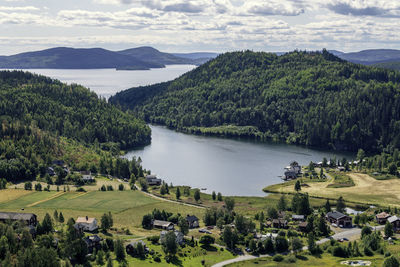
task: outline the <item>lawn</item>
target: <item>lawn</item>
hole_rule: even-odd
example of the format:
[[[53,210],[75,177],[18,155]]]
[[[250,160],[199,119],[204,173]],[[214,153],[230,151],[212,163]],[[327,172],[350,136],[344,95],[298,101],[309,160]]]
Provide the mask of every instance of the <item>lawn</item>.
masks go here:
[[[284,262],[277,262],[273,261],[271,257],[263,258],[231,264],[226,266],[233,267],[252,267],[250,266],[269,267],[275,266],[284,267],[297,267],[322,266],[326,267],[345,266],[349,265],[341,265],[340,262],[347,260],[362,260],[371,261],[371,267],[377,266],[382,266],[383,260],[383,255],[378,255],[371,257],[350,258],[348,259],[334,257],[330,254],[325,253],[320,258],[308,255],[304,255],[303,259],[298,259],[293,263],[288,262],[286,255]]]
[[[329,188],[328,186],[332,181],[320,182],[307,182],[307,187],[303,186],[301,192],[310,194],[310,196],[336,199],[342,196],[345,200],[356,203],[372,204],[382,206],[399,206],[400,194],[400,179],[382,180],[377,180],[366,174],[360,173],[349,173],[348,175],[354,182],[355,186],[339,188]],[[266,191],[280,193],[294,193],[294,181],[290,182],[269,186],[264,189]]]
[[[17,199],[23,196],[28,195],[32,193],[31,191],[20,190],[10,189],[7,189],[0,191],[0,203],[2,203],[16,199]]]

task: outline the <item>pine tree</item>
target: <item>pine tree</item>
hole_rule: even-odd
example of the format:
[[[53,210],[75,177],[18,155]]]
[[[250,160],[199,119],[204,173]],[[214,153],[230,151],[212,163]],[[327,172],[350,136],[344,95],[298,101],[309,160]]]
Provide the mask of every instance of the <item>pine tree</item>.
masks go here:
[[[301,185],[299,180],[297,180],[295,184],[295,187],[294,188],[296,192],[301,191]]]
[[[212,193],[212,198],[215,202],[216,198],[216,194],[214,190]]]
[[[331,206],[328,198],[325,204],[325,210],[326,212],[330,212],[331,210]]]
[[[279,200],[277,207],[279,211],[285,211],[287,207],[286,204],[286,200],[284,195],[282,195]]]
[[[64,223],[64,217],[62,213],[63,212],[60,212],[59,217],[59,221],[60,223]]]
[[[176,199],[179,200],[181,195],[180,190],[179,186],[178,188],[177,186],[176,195]]]

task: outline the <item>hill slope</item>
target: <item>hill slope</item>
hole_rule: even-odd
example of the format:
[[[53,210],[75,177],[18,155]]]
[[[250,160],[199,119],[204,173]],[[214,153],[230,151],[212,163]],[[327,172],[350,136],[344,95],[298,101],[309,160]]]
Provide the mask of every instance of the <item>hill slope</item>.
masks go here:
[[[304,52],[294,52],[279,56],[268,53],[258,53],[247,51],[224,54],[171,82],[146,87],[130,89],[111,98],[111,102],[134,110],[147,121],[162,124],[188,132],[209,133],[224,135],[251,136],[263,139],[285,140],[290,143],[353,150],[363,148],[368,151],[379,150],[387,146],[400,147],[400,73],[348,63],[325,51],[308,53]]]
[[[393,62],[400,61],[400,50],[388,49],[372,49],[368,50],[365,50],[357,52],[347,53],[343,53],[335,51],[337,56],[343,59],[351,62],[360,64],[369,65],[386,62]]]
[[[0,76],[0,117],[3,122],[12,122],[19,121],[25,125],[35,124],[39,129],[77,140],[86,143],[107,143],[111,142],[118,143],[122,149],[149,143],[150,139],[150,129],[141,121],[98,98],[96,94],[79,85],[67,85],[52,79],[19,71],[1,71]]]

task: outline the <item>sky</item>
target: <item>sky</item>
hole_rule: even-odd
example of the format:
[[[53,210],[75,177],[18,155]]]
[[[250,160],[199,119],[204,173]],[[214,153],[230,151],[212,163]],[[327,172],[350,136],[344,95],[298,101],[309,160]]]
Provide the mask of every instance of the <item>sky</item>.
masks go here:
[[[387,48],[400,49],[400,0],[236,0],[0,0],[0,55],[7,55],[59,46],[86,48],[91,47],[101,47],[113,50],[125,49],[140,46],[152,46],[164,52],[193,52],[198,51],[221,52],[241,50],[268,51],[273,52],[290,51],[295,49],[308,50],[333,49],[347,52],[378,48]]]

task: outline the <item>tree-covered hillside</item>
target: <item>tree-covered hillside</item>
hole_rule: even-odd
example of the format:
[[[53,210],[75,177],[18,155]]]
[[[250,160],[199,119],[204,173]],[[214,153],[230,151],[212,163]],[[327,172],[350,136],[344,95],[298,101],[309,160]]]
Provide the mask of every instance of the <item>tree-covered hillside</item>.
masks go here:
[[[387,146],[400,147],[400,73],[393,71],[353,64],[342,60],[324,50],[323,52],[294,52],[279,56],[268,53],[245,51],[224,54],[169,83],[139,88],[133,88],[118,94],[109,100],[113,103],[132,109],[147,121],[162,124],[189,132],[244,136],[251,136],[263,139],[285,140],[290,143],[353,150],[360,148],[369,151],[379,150]]]
[[[45,77],[19,71],[2,71],[0,76],[0,178],[17,181],[27,179],[36,179],[38,175],[43,176],[53,160],[64,160],[69,167],[79,170],[96,169],[104,173],[125,177],[130,177],[125,171],[120,171],[120,165],[127,165],[120,159],[115,159],[112,155],[118,153],[120,148],[124,149],[150,142],[150,128],[145,123],[107,103],[85,88],[77,85],[67,85]],[[108,153],[102,150],[111,150]]]
[[[150,139],[150,129],[141,121],[109,104],[104,100],[99,99],[96,94],[79,85],[67,85],[49,78],[28,73],[3,71],[0,75],[0,117],[2,122],[13,122],[17,120],[26,125],[34,124],[40,129],[54,133],[86,143],[107,143],[111,142],[118,143],[122,149],[149,143]]]

